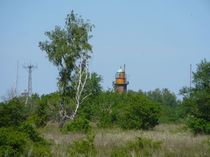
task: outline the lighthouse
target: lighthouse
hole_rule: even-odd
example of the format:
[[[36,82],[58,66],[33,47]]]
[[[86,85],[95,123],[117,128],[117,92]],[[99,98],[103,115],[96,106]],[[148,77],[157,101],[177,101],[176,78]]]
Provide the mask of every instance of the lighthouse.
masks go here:
[[[123,69],[121,66],[120,68],[115,75],[115,81],[113,82],[114,88],[117,93],[122,93],[127,92],[127,86],[129,83],[127,80],[125,70],[125,64]]]

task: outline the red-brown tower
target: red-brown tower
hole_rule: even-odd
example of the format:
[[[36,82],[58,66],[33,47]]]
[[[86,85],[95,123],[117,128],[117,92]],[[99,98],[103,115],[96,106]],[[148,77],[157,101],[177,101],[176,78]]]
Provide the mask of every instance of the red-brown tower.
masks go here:
[[[125,64],[123,70],[120,66],[120,68],[117,72],[115,76],[115,81],[113,82],[115,91],[118,93],[122,93],[127,92],[127,86],[129,83],[127,80],[126,74],[125,71]]]

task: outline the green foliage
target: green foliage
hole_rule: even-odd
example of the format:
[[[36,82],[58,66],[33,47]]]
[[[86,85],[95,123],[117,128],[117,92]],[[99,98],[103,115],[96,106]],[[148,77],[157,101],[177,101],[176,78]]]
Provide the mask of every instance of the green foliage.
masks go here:
[[[192,130],[194,134],[203,133],[210,134],[210,122],[208,122],[203,119],[192,116],[188,116],[187,120],[187,124],[190,129],[191,127],[191,131]]]
[[[20,131],[26,134],[28,138],[32,140],[34,142],[40,142],[44,141],[40,136],[36,130],[35,129],[33,125],[26,122],[22,124],[19,128]]]
[[[195,85],[195,87],[192,92],[192,95],[195,97],[198,111],[198,117],[203,119],[207,121],[210,121],[210,84],[210,62],[207,62],[206,60],[202,60],[200,64],[197,65],[197,70],[194,74],[194,78],[193,81]]]
[[[160,105],[160,123],[176,123],[181,121],[181,118],[183,118],[182,109],[181,105],[178,105],[173,107],[164,105]]]
[[[114,112],[114,107],[118,105],[121,101],[121,98],[123,98],[123,96],[115,93],[109,92],[103,92],[97,97],[96,98],[94,104],[94,113],[93,111],[98,126],[103,128],[107,127],[111,127],[115,124],[116,120],[116,114]]]
[[[0,131],[0,156],[28,156],[30,153],[30,156],[51,156],[45,154],[49,154],[50,150],[48,145],[46,141],[42,138],[36,130],[34,123],[36,122],[36,118],[41,118],[42,120],[42,115],[46,114],[44,113],[38,107],[38,110],[32,110],[29,112],[23,103],[22,103],[20,98],[16,98],[4,103],[0,106],[0,114],[1,112],[0,122],[1,126]],[[37,95],[36,97],[32,96],[33,108],[37,108],[38,104],[39,98]]]
[[[91,120],[93,117],[95,108],[94,104],[95,100],[102,92],[102,88],[101,83],[102,77],[96,73],[92,73],[88,75],[87,81],[85,87],[83,91],[82,97],[83,97],[87,96],[85,100],[80,104],[80,107],[78,112],[78,116],[80,116],[84,117],[89,120]],[[72,89],[69,91],[71,96],[73,97],[76,91],[74,90],[76,89]],[[74,80],[77,81],[79,80]]]
[[[190,114],[193,115],[197,115],[198,113],[197,105],[196,103],[196,99],[194,97],[190,96],[187,96],[183,98],[182,105],[182,112],[181,110],[182,114],[182,117],[185,118]]]
[[[165,88],[161,90],[157,88],[158,89],[153,90],[155,91],[150,91],[145,94],[152,100],[157,102],[161,104],[161,105],[170,106],[172,107],[177,105],[177,100],[176,95],[169,90],[170,89]]]
[[[91,129],[91,128],[90,124],[88,120],[82,117],[78,117],[72,121],[71,122],[66,124],[65,126],[65,130],[67,131],[76,132],[82,132],[86,133],[90,131]]]
[[[160,118],[160,122],[162,123],[166,123],[175,122],[179,120],[180,118],[180,113],[179,115],[180,109],[180,103],[177,99],[175,94],[169,90],[170,89],[165,88],[161,90],[158,88],[153,91],[150,91],[145,94],[152,100],[160,104],[161,109]]]
[[[29,122],[25,122],[18,128],[18,132],[19,131],[25,134],[25,138],[26,136],[28,140],[27,141],[28,146],[26,147],[25,148],[24,154],[28,156],[29,151],[30,152],[30,156],[35,157],[39,156],[42,157],[50,157],[51,155],[50,149],[49,145],[50,143],[41,137],[41,136],[36,130],[35,125],[29,123]]]
[[[88,20],[85,21],[81,16],[79,16],[72,11],[67,16],[65,23],[65,27],[63,28],[56,26],[54,30],[46,32],[45,34],[48,38],[48,40],[43,42],[39,42],[40,49],[47,53],[49,61],[53,63],[58,69],[59,73],[58,82],[58,86],[60,91],[61,97],[60,107],[63,113],[65,112],[65,99],[68,95],[72,96],[72,90],[75,98],[76,97],[78,107],[83,100],[81,96],[83,92],[84,87],[82,82],[86,83],[86,78],[84,75],[88,76],[88,62],[91,56],[92,46],[89,42],[89,39],[93,36],[90,33],[94,26],[90,24]],[[65,114],[60,114],[61,118],[60,119],[60,127],[62,127],[66,119]],[[75,88],[77,92],[74,93]],[[77,112],[72,112],[75,114]]]
[[[41,99],[37,105],[37,107],[35,111],[35,117],[36,115],[35,122],[35,123],[37,127],[41,127],[45,126],[48,120],[48,110],[47,99],[43,99],[45,98]]]
[[[112,151],[111,156],[112,157],[123,157],[140,156],[152,156],[153,152],[160,148],[161,144],[161,142],[155,142],[149,139],[144,139],[139,137],[133,142],[131,142],[126,145],[127,146],[117,148]]]
[[[80,57],[81,53],[87,53],[92,51],[92,47],[88,42],[88,41],[91,37],[88,33],[92,31],[93,26],[87,21],[85,21],[79,16],[72,11],[69,15],[68,13],[65,23],[65,27],[61,28],[58,26],[55,27],[55,30],[46,32],[45,34],[48,38],[50,40],[42,42],[39,42],[39,45],[40,49],[46,52],[48,56],[50,62],[51,62],[58,68],[59,72],[58,85],[61,89],[64,95],[65,95],[65,91],[67,87],[68,87],[71,80],[72,73],[75,67],[76,61],[79,57]]]
[[[159,89],[155,89],[154,91],[150,91],[146,93],[149,98],[156,102],[160,104],[161,109],[160,116],[160,122],[165,123],[174,122],[178,120],[179,118],[178,113],[179,108],[178,106],[179,102],[178,102],[176,97],[175,94],[170,91],[166,88],[165,88],[161,90]]]
[[[87,135],[87,138],[77,141],[76,141],[70,146],[69,151],[70,156],[77,156],[92,157],[96,156],[97,152],[96,153],[96,149],[94,145],[94,141],[95,135],[91,133]]]
[[[21,124],[22,122],[26,120],[27,116],[26,109],[23,103],[19,100],[15,98],[11,100],[7,103],[3,103],[5,104],[0,105],[0,127],[17,126]]]
[[[48,145],[35,144],[31,149],[32,149],[31,155],[29,156],[34,157],[51,157],[52,155]]]
[[[122,128],[129,129],[147,129],[152,128],[156,125],[158,124],[159,113],[160,109],[158,106],[158,105],[146,98],[146,96],[139,94],[128,94],[126,104],[120,105],[119,107],[117,106],[118,113],[117,114],[117,120],[119,124]]]
[[[0,156],[9,156],[13,157],[14,156],[20,156],[24,151],[25,145],[26,147],[27,138],[24,133],[21,132],[13,129],[14,128],[0,128]]]
[[[192,129],[194,133],[205,133],[210,134],[209,128],[210,116],[210,74],[210,62],[208,62],[204,59],[205,60],[202,60],[200,64],[197,65],[197,70],[193,75],[193,79],[194,87],[190,89],[184,88],[180,91],[183,93],[184,97],[183,102],[183,106],[185,115],[190,115],[190,117],[187,121],[187,125]]]
[[[102,76],[101,76],[94,72],[95,73],[91,73],[88,78],[85,86],[86,88],[85,87],[83,94],[84,92],[84,95],[92,94],[89,96],[93,98],[99,95],[102,91],[101,80],[102,82]]]
[[[53,92],[55,93],[51,93],[47,95],[42,95],[40,100],[39,104],[43,104],[45,106],[39,106],[42,108],[40,108],[42,112],[40,113],[43,115],[43,119],[45,122],[45,118],[49,120],[50,121],[58,121],[59,119],[59,112],[58,112],[60,107],[59,105],[61,98],[60,94],[57,92]],[[36,112],[38,115],[39,109],[38,111],[39,107],[38,106]],[[45,112],[44,113],[44,114],[41,113]]]
[[[148,99],[145,95],[137,93],[120,94],[116,93],[108,92],[102,92],[99,96],[95,97],[91,104],[92,114],[92,118],[91,120],[95,121],[99,127],[110,127],[117,126],[128,129],[147,129],[152,128],[159,123],[158,122],[158,121],[160,109],[158,104]]]

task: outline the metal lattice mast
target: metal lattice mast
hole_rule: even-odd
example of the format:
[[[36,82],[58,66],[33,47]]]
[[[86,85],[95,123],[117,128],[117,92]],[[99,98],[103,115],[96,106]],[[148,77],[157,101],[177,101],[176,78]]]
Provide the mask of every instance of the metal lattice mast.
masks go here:
[[[26,68],[28,72],[28,89],[27,94],[29,98],[32,94],[32,73],[33,69],[38,68],[35,66],[30,64],[26,66],[24,66],[25,70]]]

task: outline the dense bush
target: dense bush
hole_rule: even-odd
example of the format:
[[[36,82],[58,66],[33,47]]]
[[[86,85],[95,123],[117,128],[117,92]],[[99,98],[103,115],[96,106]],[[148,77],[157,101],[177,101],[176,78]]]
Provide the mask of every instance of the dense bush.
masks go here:
[[[39,103],[38,105],[39,100],[39,96],[32,96],[30,103],[32,103],[30,105],[26,106],[22,100],[22,98],[15,98],[1,104],[0,109],[0,115],[1,113],[0,120],[0,156],[6,156],[10,157],[21,156],[50,156],[50,152],[49,145],[39,134],[36,130],[36,126],[35,123],[37,122],[35,116],[39,119],[43,120],[43,116],[47,113],[43,112],[43,108],[40,108]],[[30,107],[33,106],[33,108]]]
[[[196,116],[190,115],[192,116],[188,116],[187,120],[187,124],[189,128],[191,128],[194,134],[203,133],[210,134],[210,122],[205,121],[204,119],[195,117]]]
[[[27,111],[24,104],[18,99],[14,98],[16,99],[13,99],[8,102],[6,102],[1,105],[0,106],[0,127],[19,126],[22,122],[26,120],[27,116],[28,116],[26,111]]]
[[[45,126],[48,120],[49,116],[49,111],[48,107],[49,108],[47,104],[47,100],[48,99],[44,98],[40,100],[37,105],[35,112],[35,123],[37,127],[41,127]]]
[[[24,152],[24,149],[26,145],[28,139],[27,138],[24,133],[21,132],[13,129],[14,128],[0,128],[0,156],[9,156],[13,157],[18,156]]]
[[[136,92],[121,94],[110,92],[103,92],[97,97],[93,100],[91,105],[92,113],[92,119],[90,120],[97,122],[98,127],[109,127],[118,126],[127,129],[147,129],[152,128],[156,125],[158,124],[159,115],[160,109],[158,104],[148,99],[144,94],[136,93]],[[80,111],[81,116],[83,114],[89,114],[87,113],[81,113]],[[83,112],[85,111],[84,109]]]
[[[32,124],[26,122],[22,124],[21,125],[18,129],[20,130],[18,131],[20,131],[24,133],[25,133],[26,136],[34,142],[41,142],[45,140],[42,138],[41,137],[38,132],[37,132]]]
[[[159,108],[158,104],[155,103],[151,101],[143,95],[139,94],[129,94],[125,97],[127,97],[126,103],[115,107],[115,110],[118,110],[116,115],[117,123],[118,123],[120,127],[127,129],[147,129],[152,128],[156,125],[157,125],[159,121],[158,122],[160,108]]]
[[[78,141],[76,141],[70,146],[68,151],[69,151],[70,156],[77,156],[92,157],[96,156],[97,152],[96,153],[96,149],[94,145],[94,141],[95,135],[92,133],[90,133],[90,135],[89,133],[85,139],[82,139]]]
[[[86,133],[91,130],[91,128],[90,124],[88,120],[82,117],[77,117],[75,120],[71,121],[65,125],[65,126],[64,130],[68,131],[77,132],[81,132]]]
[[[31,147],[32,151],[32,153],[31,151],[30,157],[51,157],[52,155],[48,145],[38,144],[34,144],[32,148]]]

